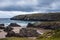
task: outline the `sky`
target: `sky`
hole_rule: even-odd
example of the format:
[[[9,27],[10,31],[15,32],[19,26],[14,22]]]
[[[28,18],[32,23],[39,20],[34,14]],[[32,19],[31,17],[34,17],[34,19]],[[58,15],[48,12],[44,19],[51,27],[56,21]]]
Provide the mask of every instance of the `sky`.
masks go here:
[[[60,12],[60,0],[0,0],[0,18],[10,18],[17,15],[26,14],[39,13],[52,12]]]

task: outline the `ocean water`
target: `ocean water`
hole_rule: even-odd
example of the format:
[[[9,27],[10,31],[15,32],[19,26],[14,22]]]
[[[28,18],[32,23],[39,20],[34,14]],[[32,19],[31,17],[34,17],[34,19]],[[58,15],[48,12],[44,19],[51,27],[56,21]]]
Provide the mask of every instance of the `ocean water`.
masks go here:
[[[0,24],[5,24],[5,26],[7,26],[11,23],[16,23],[22,26],[22,27],[26,27],[28,23],[34,23],[36,21],[27,21],[15,20],[10,20],[10,18],[0,18]]]

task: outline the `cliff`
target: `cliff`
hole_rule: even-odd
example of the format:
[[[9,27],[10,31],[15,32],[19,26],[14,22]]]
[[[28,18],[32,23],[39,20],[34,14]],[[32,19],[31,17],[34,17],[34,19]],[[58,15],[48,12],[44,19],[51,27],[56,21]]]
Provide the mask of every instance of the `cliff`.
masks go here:
[[[12,20],[18,20],[31,21],[59,21],[60,19],[60,13],[35,13],[37,14],[33,14],[21,15],[15,16],[10,19]]]

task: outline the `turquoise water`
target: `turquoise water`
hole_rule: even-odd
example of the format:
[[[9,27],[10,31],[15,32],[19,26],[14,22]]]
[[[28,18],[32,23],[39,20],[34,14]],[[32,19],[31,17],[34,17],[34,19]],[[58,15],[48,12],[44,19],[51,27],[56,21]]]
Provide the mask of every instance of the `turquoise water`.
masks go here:
[[[36,21],[27,21],[15,20],[10,20],[10,18],[0,18],[0,24],[5,24],[5,26],[7,26],[11,23],[16,23],[22,26],[23,27],[27,26],[28,23],[34,23]]]

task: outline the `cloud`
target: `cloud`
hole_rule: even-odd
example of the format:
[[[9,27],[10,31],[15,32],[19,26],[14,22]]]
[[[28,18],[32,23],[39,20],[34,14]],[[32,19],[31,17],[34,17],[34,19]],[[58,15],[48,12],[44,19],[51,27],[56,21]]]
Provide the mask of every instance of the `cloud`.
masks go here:
[[[27,12],[40,11],[44,11],[48,12],[51,11],[49,12],[54,11],[60,11],[60,0],[0,0],[0,10],[3,11],[20,11]]]
[[[58,9],[60,9],[60,0],[58,1],[56,1],[51,4],[51,6],[53,10]]]
[[[0,2],[0,10],[7,11],[33,11],[34,10],[33,7],[37,6],[38,3],[37,0],[5,0],[4,2],[4,0]]]
[[[27,14],[36,13],[40,13],[44,12],[42,13],[47,12],[60,12],[60,0],[0,0],[0,19],[1,17],[5,18],[3,17],[7,18],[8,16],[8,18],[12,17],[16,15],[23,14]]]
[[[27,14],[27,12],[23,12],[15,11],[0,11],[0,18],[10,18],[14,16],[23,14]]]
[[[30,14],[40,13],[39,12],[41,13],[43,11],[38,11],[32,12],[28,12],[16,11],[0,11],[0,18],[9,18],[13,17],[17,15],[21,15]]]
[[[50,12],[60,12],[60,0],[52,0],[48,1],[50,0],[44,0],[48,2],[42,2],[42,3],[38,8],[37,6],[37,10],[41,11]],[[41,6],[41,7],[40,8],[40,6]]]

